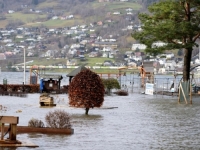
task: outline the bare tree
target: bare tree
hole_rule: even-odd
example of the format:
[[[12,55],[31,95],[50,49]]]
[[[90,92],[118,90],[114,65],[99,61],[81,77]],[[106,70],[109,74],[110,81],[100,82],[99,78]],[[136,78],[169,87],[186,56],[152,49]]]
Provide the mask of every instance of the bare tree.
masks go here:
[[[45,120],[47,125],[47,127],[56,128],[69,129],[71,128],[71,124],[70,120],[71,120],[69,115],[66,111],[62,110],[54,110],[56,111],[51,111],[45,116]]]

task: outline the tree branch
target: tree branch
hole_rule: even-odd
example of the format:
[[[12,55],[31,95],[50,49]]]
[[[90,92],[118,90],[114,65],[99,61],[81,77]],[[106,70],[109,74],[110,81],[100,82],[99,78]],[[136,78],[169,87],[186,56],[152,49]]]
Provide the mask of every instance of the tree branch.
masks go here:
[[[200,37],[200,33],[198,33],[195,37],[194,35],[193,41],[194,43],[197,39],[198,38]]]

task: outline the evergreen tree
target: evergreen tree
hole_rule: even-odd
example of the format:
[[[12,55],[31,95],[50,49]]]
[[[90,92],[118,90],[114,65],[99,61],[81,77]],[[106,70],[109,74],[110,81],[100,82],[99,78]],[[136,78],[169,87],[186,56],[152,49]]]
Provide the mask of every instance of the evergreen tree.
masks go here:
[[[146,52],[156,55],[156,54],[161,53],[165,50],[184,49],[184,57],[183,76],[183,80],[186,81],[190,78],[190,64],[193,46],[199,46],[194,42],[199,38],[200,34],[200,20],[198,19],[200,15],[200,0],[165,0],[153,4],[148,7],[149,13],[143,13],[139,14],[139,18],[141,21],[143,30],[141,32],[137,32],[132,36],[138,40],[142,43],[147,45]],[[152,49],[152,44],[157,41],[161,41],[167,44],[160,47],[155,45]]]

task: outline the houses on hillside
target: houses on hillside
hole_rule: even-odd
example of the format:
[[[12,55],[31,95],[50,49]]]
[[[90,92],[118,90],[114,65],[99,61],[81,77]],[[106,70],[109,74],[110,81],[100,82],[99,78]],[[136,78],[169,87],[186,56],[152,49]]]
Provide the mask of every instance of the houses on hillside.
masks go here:
[[[153,62],[156,72],[156,73],[160,73],[173,72],[178,69],[182,67],[181,61],[176,61],[174,53],[167,53],[160,55],[156,58],[146,55],[143,51],[147,47],[143,44],[136,43],[131,46],[130,50],[124,52],[124,54],[120,54],[121,53],[118,47],[118,40],[111,35],[104,37],[98,36],[94,33],[89,34],[81,30],[91,28],[91,26],[83,24],[66,28],[53,28],[49,29],[41,28],[43,29],[31,28],[27,28],[23,27],[9,30],[1,29],[0,30],[2,37],[0,41],[2,45],[0,49],[5,52],[0,53],[0,59],[3,60],[19,56],[23,56],[24,48],[26,49],[26,57],[34,57],[36,56],[46,58],[64,58],[71,61],[66,61],[66,65],[77,65],[77,61],[73,61],[77,59],[84,61],[86,56],[91,57],[102,57],[112,59],[116,59],[116,62],[113,61],[112,63],[107,62],[102,65],[108,66],[112,65],[117,66],[123,65],[132,66],[139,66],[145,61],[149,61]],[[73,41],[69,44],[65,44],[59,48],[58,45],[59,42],[54,40],[49,41],[54,37],[58,37],[61,35],[66,35]],[[156,46],[161,46],[166,43],[155,43]],[[17,44],[13,37],[13,35],[19,41]],[[121,58],[123,59],[120,61],[118,63],[116,58]],[[88,49],[88,44],[93,50]],[[65,33],[70,33],[68,35]],[[119,56],[123,55],[123,57]]]
[[[23,57],[24,49],[26,57],[40,57],[48,59],[53,58],[59,59],[60,58],[66,58],[66,65],[77,65],[77,60],[84,61],[86,57],[102,57],[111,59],[116,60],[111,63],[109,62],[105,62],[104,65],[111,65],[118,66],[122,65],[133,66],[140,66],[144,61],[148,61],[153,62],[154,66],[159,73],[159,68],[162,73],[167,72],[173,71],[182,66],[180,58],[175,58],[175,55],[172,53],[166,53],[159,56],[155,58],[146,54],[143,52],[146,48],[146,45],[138,43],[133,43],[128,50],[123,49],[120,37],[121,37],[120,32],[111,34],[107,33],[101,35],[97,29],[101,28],[106,31],[108,31],[106,28],[115,23],[115,20],[109,18],[105,20],[99,20],[95,22],[91,22],[80,24],[76,23],[71,26],[60,28],[48,28],[43,26],[37,27],[20,27],[14,28],[0,29],[0,41],[1,45],[0,52],[0,59],[3,60],[15,57]],[[107,12],[108,16],[112,15],[116,17],[120,17],[122,13],[127,19],[127,24],[120,30],[124,33],[130,33],[134,30],[141,30],[141,26],[131,23],[129,20],[131,17],[133,10],[132,8],[127,8],[122,11],[116,10],[113,12]],[[68,19],[74,19],[77,17],[71,14],[64,16],[55,14],[51,16],[51,19],[59,19],[63,20]],[[162,46],[166,44],[159,41],[152,44],[152,47],[158,46]],[[41,13],[41,10],[32,10],[33,13]],[[99,2],[105,2],[110,0],[99,0]],[[198,62],[197,60],[193,62]]]

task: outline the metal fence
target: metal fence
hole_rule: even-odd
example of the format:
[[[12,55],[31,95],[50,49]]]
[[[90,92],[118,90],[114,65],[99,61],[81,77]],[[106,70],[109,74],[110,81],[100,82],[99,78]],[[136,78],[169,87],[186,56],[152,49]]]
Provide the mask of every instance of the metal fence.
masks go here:
[[[133,74],[133,75],[130,74],[125,76],[121,76],[118,78],[119,84],[120,82],[121,89],[125,90],[132,93],[141,93],[145,92],[145,85],[146,83],[150,83],[154,84],[154,92],[155,94],[160,93],[158,94],[165,92],[170,92],[174,93],[178,92],[178,88],[180,83],[182,80],[182,76],[176,76],[176,77],[172,75],[156,75],[151,79],[146,78],[142,79],[140,76],[136,75]],[[199,77],[197,78],[192,78],[191,80],[191,84],[193,88],[193,92],[197,92],[199,87],[199,91],[200,89],[200,79]]]

